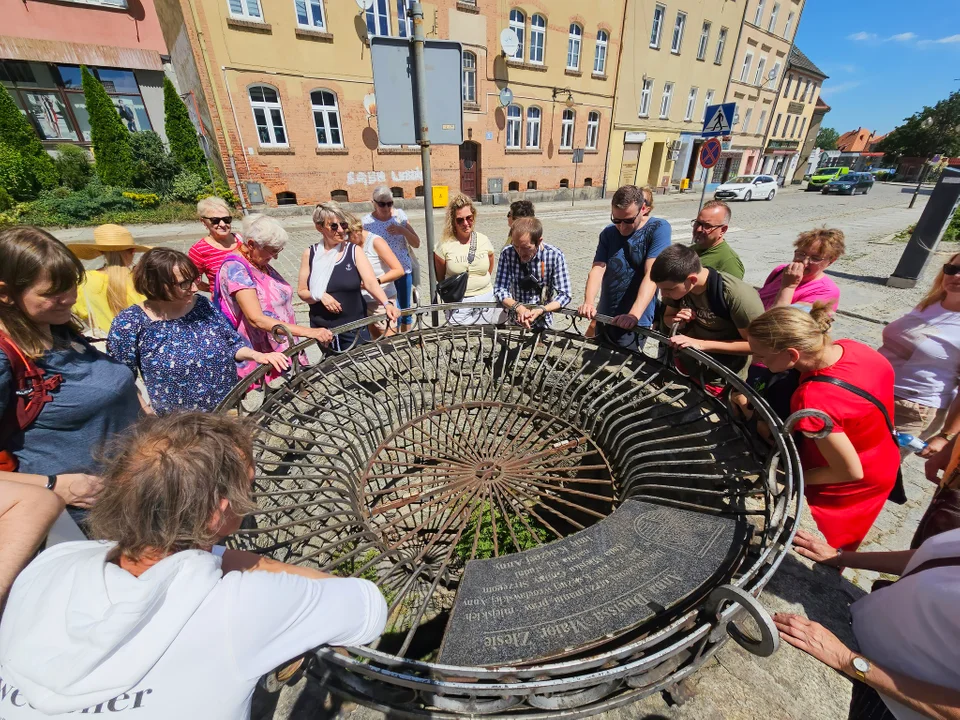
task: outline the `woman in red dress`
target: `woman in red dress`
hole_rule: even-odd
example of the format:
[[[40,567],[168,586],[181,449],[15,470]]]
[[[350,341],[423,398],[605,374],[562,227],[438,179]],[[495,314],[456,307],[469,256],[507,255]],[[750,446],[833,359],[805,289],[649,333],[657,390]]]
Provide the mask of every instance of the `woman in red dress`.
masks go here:
[[[775,373],[794,368],[800,371],[800,385],[791,398],[791,412],[807,409],[820,410],[832,420],[832,430],[825,438],[812,437],[824,428],[823,420],[816,418],[803,418],[793,427],[800,432],[798,447],[804,473],[805,497],[818,527],[830,545],[838,549],[855,550],[867,534],[895,483],[899,466],[899,449],[880,410],[875,404],[846,388],[811,379],[820,376],[838,379],[871,395],[885,407],[890,418],[894,413],[893,383],[895,374],[889,362],[876,351],[861,343],[846,339],[833,341],[828,333],[832,320],[827,304],[818,301],[809,312],[793,307],[775,307],[752,321],[749,327],[749,341],[755,360],[763,363]]]

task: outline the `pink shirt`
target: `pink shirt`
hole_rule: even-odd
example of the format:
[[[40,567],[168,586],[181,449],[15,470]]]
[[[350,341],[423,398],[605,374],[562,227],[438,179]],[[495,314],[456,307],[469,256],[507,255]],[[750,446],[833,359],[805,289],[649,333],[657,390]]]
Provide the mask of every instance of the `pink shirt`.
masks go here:
[[[840,296],[840,289],[829,277],[824,275],[814,280],[803,282],[794,290],[793,303],[803,303],[812,304],[818,301],[833,303],[833,312],[838,308]],[[782,264],[774,269],[767,278],[759,293],[764,309],[768,310],[773,307],[781,287],[781,273],[787,264]]]
[[[242,238],[238,233],[234,233],[236,244],[231,249],[227,250],[211,245],[206,239],[201,239],[189,249],[188,256],[201,273],[206,276],[208,284],[212,290],[216,283],[219,269],[225,258],[233,252]]]

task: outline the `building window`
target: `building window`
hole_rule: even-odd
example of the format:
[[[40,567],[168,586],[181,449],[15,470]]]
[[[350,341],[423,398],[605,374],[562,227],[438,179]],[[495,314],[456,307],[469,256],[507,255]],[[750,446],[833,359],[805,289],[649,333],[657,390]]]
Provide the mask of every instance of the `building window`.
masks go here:
[[[780,8],[780,3],[774,3],[774,4],[771,10],[771,14],[768,26],[768,30],[770,33],[774,33],[776,28],[777,20]]]
[[[579,68],[581,47],[582,29],[578,24],[574,23],[569,26],[567,61],[567,68],[573,70],[578,70]]]
[[[783,98],[787,98],[788,96],[793,79],[792,75],[788,74],[787,81],[785,85],[783,94]]]
[[[599,112],[590,112],[588,115],[586,141],[586,149],[596,149],[597,147],[599,134],[600,114]]]
[[[569,188],[569,179],[565,178],[562,178],[559,183],[559,187],[562,188]]]
[[[340,189],[336,189],[330,192],[331,200],[338,202],[348,202],[349,200],[348,191]]]
[[[724,51],[728,32],[727,28],[720,28],[714,63],[718,65],[722,64]]]
[[[336,96],[333,92],[326,90],[317,90],[310,93],[311,103],[314,118],[318,147],[342,147],[341,125]]]
[[[538,149],[540,145],[541,110],[537,107],[531,107],[527,109],[526,135],[527,141],[525,146],[529,149]]]
[[[571,109],[565,109],[562,114],[560,148],[563,149],[571,149],[573,146],[575,122],[575,112]]]
[[[688,99],[684,117],[684,121],[690,121],[693,119],[693,115],[695,111],[695,106],[698,93],[698,88],[692,86],[688,95]]]
[[[765,84],[766,80],[764,74],[766,61],[766,57],[760,57],[757,67],[754,84],[761,87]]]
[[[805,83],[802,98],[802,102],[809,102],[807,97],[809,94],[810,84],[809,80],[805,80]]]
[[[792,99],[797,100],[800,88],[800,80],[798,77],[796,84],[794,88],[794,91]]]
[[[412,0],[397,0],[398,31],[400,37],[413,37],[413,31]]]
[[[262,10],[260,6],[259,0],[228,0],[228,6],[230,15],[234,17],[248,20],[259,21],[263,20]]]
[[[739,78],[740,82],[746,83],[748,80],[753,58],[753,54],[748,51],[745,55]]]
[[[508,192],[518,192],[520,189],[520,185],[519,181],[510,181],[508,185]]]
[[[778,60],[774,65],[771,72],[769,77],[774,83],[779,76],[781,68],[781,64]],[[775,90],[775,87],[771,87],[770,89]]]
[[[763,110],[760,114],[756,129],[756,134],[762,134],[765,124],[767,116],[767,111]]]
[[[528,180],[526,186],[527,190],[536,190],[537,188],[537,181],[533,180]]]
[[[661,42],[662,33],[666,7],[658,3],[654,10],[654,14],[651,28],[650,47],[659,49]]]
[[[802,120],[799,134],[800,138],[803,138],[806,126],[807,119],[805,116]]]
[[[506,136],[506,147],[509,149],[519,149],[521,146],[521,123],[522,111],[519,105],[510,105],[507,109]]]
[[[800,116],[795,116],[794,118],[793,127],[791,133],[791,138],[795,138],[798,127],[798,123],[800,119]]]
[[[708,46],[711,27],[711,22],[703,22],[702,29],[697,51],[697,60],[703,61],[705,59]]]
[[[536,14],[531,17],[530,44],[530,63],[543,64],[544,58],[546,20],[542,15]]]
[[[248,91],[259,140],[260,146],[287,146],[287,139],[281,105],[277,91],[273,87],[257,85],[250,87]]]
[[[468,103],[475,104],[477,101],[476,88],[476,55],[472,52],[464,50],[462,60],[462,99],[464,103]]]
[[[745,113],[743,120],[742,132],[745,134],[748,132],[750,124],[752,117],[753,108],[748,108]]]
[[[583,187],[592,187],[592,177],[588,177],[584,179],[583,183]]]
[[[765,2],[765,0],[758,0],[758,2],[754,19],[753,24],[759,27],[762,19]]]
[[[708,90],[705,96],[703,110],[703,121],[706,122],[707,118],[707,108],[713,103],[714,95],[714,90]]]
[[[525,16],[523,12],[515,8],[511,10],[509,18],[509,26],[516,34],[518,42],[518,47],[516,52],[513,57],[522,60],[524,53],[525,21]]]
[[[664,83],[664,86],[661,101],[659,117],[662,119],[666,119],[668,117],[671,103],[674,84],[670,82]]]
[[[295,7],[298,26],[314,29],[325,30],[325,17],[323,7],[322,0],[295,0]]]
[[[606,57],[608,42],[608,33],[603,30],[599,30],[596,37],[595,54],[595,60],[593,72],[596,74],[605,74]]]
[[[782,118],[782,113],[778,113],[775,121],[773,129],[770,136],[775,136],[778,134],[780,125]]]
[[[402,199],[404,196],[404,192],[403,188],[398,186],[393,186],[395,187],[391,187],[391,192],[394,198]]]
[[[686,13],[678,12],[676,18],[675,25],[672,37],[671,48],[671,52],[677,54],[680,52],[681,48],[686,19]]]
[[[795,14],[793,11],[788,14],[786,25],[785,25],[783,37],[786,39],[789,39],[789,35],[791,30]]]
[[[297,198],[295,193],[290,191],[277,192],[276,197],[278,205],[297,205]]]
[[[371,7],[366,10],[366,22],[368,34],[372,36],[389,36],[390,32],[390,28],[388,0],[373,0]]]
[[[648,117],[653,86],[653,79],[644,79],[640,99],[640,103],[638,115],[641,117]]]

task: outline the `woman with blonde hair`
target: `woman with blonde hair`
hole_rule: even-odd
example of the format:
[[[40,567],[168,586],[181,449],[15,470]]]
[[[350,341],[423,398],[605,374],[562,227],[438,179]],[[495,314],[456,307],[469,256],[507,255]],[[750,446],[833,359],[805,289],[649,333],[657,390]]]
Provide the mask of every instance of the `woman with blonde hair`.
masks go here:
[[[137,293],[133,285],[131,267],[136,253],[146,252],[150,247],[137,244],[129,231],[120,225],[106,224],[94,228],[94,243],[71,243],[66,246],[81,260],[92,260],[100,256],[104,258],[104,265],[99,269],[86,272],[84,279],[77,288],[78,296],[73,311],[93,337],[105,337],[115,316],[125,309],[143,300],[143,296]]]
[[[883,327],[880,352],[894,367],[895,424],[897,429],[927,441],[927,446],[919,455],[929,457],[942,449],[960,433],[960,396],[957,389],[960,384],[960,254],[953,256],[938,272],[928,293],[912,311]],[[905,457],[911,451],[904,447],[900,454]]]
[[[493,272],[495,261],[494,249],[488,237],[475,229],[477,212],[472,200],[462,193],[458,193],[450,200],[447,208],[442,242],[436,249],[433,259],[438,283],[454,278],[460,278],[459,286],[452,295],[438,288],[441,302],[495,302],[493,283]],[[477,309],[464,309],[446,312],[448,321],[454,324],[469,324],[489,322],[500,312]]]
[[[800,373],[799,386],[791,398],[791,411],[818,410],[831,420],[824,437],[825,422],[819,417],[804,417],[793,426],[799,433],[798,447],[804,472],[805,496],[815,521],[831,547],[854,551],[865,537],[894,486],[898,477],[899,451],[887,419],[893,416],[893,369],[883,355],[863,344],[850,339],[832,340],[828,332],[833,320],[828,305],[817,301],[809,312],[793,307],[774,307],[752,321],[748,329],[752,355],[775,373],[795,368]]]
[[[242,236],[232,231],[233,218],[231,209],[224,199],[217,197],[206,197],[197,202],[197,213],[208,233],[189,249],[188,256],[204,277],[197,284],[202,291],[214,291],[219,269],[225,258],[237,249],[243,242]]]
[[[366,229],[361,220],[349,212],[344,212],[350,227],[348,238],[350,242],[362,249],[373,269],[377,282],[388,299],[397,304],[399,309],[398,290],[394,283],[406,276],[403,266],[386,239],[375,233]],[[397,325],[386,320],[386,309],[364,288],[361,292],[365,302],[368,316],[383,315],[382,319],[368,327],[373,337],[394,334]]]
[[[800,234],[794,244],[793,262],[776,266],[758,292],[766,310],[776,306],[786,306],[798,304],[810,305],[818,301],[832,303],[834,312],[840,301],[840,289],[825,273],[826,269],[845,253],[845,234],[840,230],[823,227],[806,231]]]

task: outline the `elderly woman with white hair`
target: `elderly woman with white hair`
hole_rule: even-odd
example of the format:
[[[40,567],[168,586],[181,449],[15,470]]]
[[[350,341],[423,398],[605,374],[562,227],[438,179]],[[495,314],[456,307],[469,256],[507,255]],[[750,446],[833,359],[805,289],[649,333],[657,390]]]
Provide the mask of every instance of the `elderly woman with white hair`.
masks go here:
[[[219,270],[214,291],[214,302],[232,325],[254,350],[261,352],[283,351],[288,343],[275,341],[272,329],[279,324],[296,337],[311,338],[325,344],[332,340],[332,334],[324,328],[309,328],[297,325],[292,302],[293,290],[287,282],[270,264],[284,248],[289,236],[277,220],[260,214],[251,214],[244,219],[242,241],[236,251],[225,258]],[[240,366],[241,378],[256,369],[256,364],[247,362]]]
[[[394,199],[391,189],[385,185],[375,187],[372,196],[373,211],[362,218],[362,223],[365,230],[384,239],[400,262],[405,274],[393,282],[397,293],[397,304],[400,310],[405,310],[412,306],[413,271],[413,259],[407,247],[420,248],[420,238],[410,224],[406,215],[402,209],[394,208]],[[412,316],[405,316],[400,319],[401,330],[407,330],[412,322]]]
[[[189,249],[188,256],[203,276],[198,281],[198,287],[204,291],[211,291],[215,285],[218,271],[224,259],[239,246],[243,239],[236,233],[232,232],[232,212],[226,201],[218,197],[206,197],[197,202],[197,212],[208,234]]]

